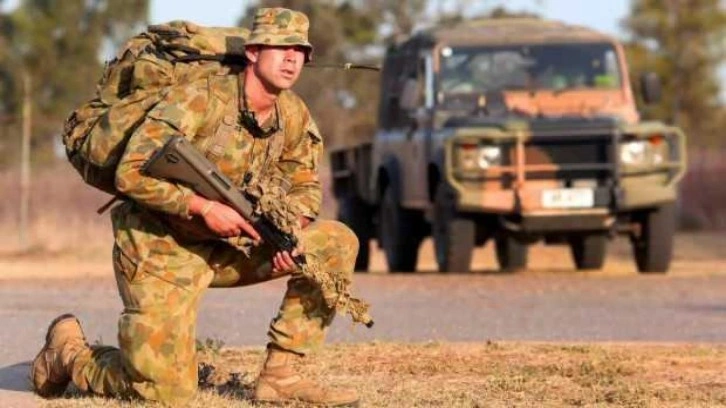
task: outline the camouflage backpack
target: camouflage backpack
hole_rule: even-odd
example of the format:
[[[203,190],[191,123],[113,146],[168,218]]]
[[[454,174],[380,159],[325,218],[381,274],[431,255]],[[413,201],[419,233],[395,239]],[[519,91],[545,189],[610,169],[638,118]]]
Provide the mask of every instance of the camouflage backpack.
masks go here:
[[[228,73],[235,66],[244,65],[244,43],[249,35],[249,30],[240,28],[222,28],[202,27],[187,21],[174,21],[166,24],[149,26],[148,30],[130,39],[119,52],[116,58],[107,63],[97,88],[95,97],[74,111],[65,122],[62,136],[68,159],[87,183],[111,194],[116,194],[114,182],[116,167],[131,134],[144,120],[147,113],[163,99],[170,86],[194,81],[211,75]]]

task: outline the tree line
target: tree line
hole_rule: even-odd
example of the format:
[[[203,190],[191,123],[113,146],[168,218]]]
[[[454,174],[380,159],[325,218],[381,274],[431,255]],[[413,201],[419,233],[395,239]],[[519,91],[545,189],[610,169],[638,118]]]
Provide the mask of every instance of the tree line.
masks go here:
[[[33,108],[33,156],[37,162],[49,161],[57,150],[62,122],[72,109],[92,96],[105,59],[128,38],[144,29],[148,21],[150,0],[21,0],[14,10],[0,13],[0,169],[9,165],[16,156],[23,94],[30,95]],[[692,145],[723,145],[722,130],[726,125],[726,114],[718,72],[726,57],[726,6],[719,0],[632,0],[629,13],[621,23],[633,81],[644,71],[656,71],[663,80],[664,97],[660,105],[642,108],[645,117],[677,124],[685,129]],[[439,0],[259,0],[239,18],[238,25],[249,26],[251,11],[258,6],[282,6],[304,11],[312,21],[310,38],[315,47],[314,61],[320,63],[349,62],[379,64],[386,47],[422,27],[456,23],[470,17],[500,17],[515,16],[537,18],[536,14],[525,12],[516,13],[501,7],[493,8],[480,16],[464,16],[475,2],[468,0],[449,1],[444,13]],[[379,74],[368,71],[346,71],[328,68],[307,68],[295,89],[309,102],[330,147],[344,145],[372,135],[376,125]],[[30,89],[24,89],[23,77],[31,78]]]

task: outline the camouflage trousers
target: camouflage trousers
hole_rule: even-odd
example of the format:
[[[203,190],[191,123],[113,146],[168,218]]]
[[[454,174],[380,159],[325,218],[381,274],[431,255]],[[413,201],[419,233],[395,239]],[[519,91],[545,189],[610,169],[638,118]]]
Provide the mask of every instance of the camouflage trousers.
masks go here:
[[[237,287],[263,282],[283,276],[273,274],[271,264],[273,250],[264,244],[252,249],[251,257],[224,243],[205,243],[178,245],[171,236],[162,234],[147,225],[131,223],[116,231],[116,244],[114,248],[114,268],[119,291],[124,307],[118,323],[118,347],[94,346],[74,361],[74,383],[83,390],[106,396],[136,397],[175,405],[189,400],[197,390],[196,323],[199,304],[206,287]],[[297,275],[290,277],[281,306],[268,331],[270,342],[284,349],[305,355],[321,345],[335,312],[327,307],[317,286],[303,277]],[[313,223],[303,230],[300,239],[307,257],[318,257],[327,270],[352,274],[358,247],[358,239],[345,225],[338,222],[321,220]],[[153,248],[146,248],[148,242],[153,242]]]

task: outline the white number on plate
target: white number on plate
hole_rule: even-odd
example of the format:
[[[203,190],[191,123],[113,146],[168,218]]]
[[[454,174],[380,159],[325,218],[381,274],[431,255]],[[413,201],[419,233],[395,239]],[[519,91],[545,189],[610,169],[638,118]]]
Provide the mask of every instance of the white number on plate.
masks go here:
[[[594,193],[592,189],[581,188],[579,189],[558,189],[544,190],[542,194],[542,206],[545,208],[590,208],[594,206]]]

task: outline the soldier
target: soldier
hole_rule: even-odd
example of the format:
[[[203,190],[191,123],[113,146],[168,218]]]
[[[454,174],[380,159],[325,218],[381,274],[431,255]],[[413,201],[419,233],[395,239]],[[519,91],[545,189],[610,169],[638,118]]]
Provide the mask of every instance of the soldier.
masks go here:
[[[246,67],[233,74],[215,76],[172,88],[163,102],[156,106],[130,139],[116,172],[116,186],[128,199],[111,212],[115,238],[112,261],[124,309],[119,320],[118,347],[88,345],[77,319],[68,313],[57,318],[49,326],[45,345],[32,363],[31,378],[35,391],[43,397],[61,396],[70,380],[81,390],[105,396],[140,398],[174,405],[188,401],[196,393],[198,379],[195,344],[198,306],[205,288],[243,286],[292,274],[296,267],[292,259],[297,253],[275,252],[239,214],[223,203],[206,200],[185,186],[145,176],[140,171],[142,165],[170,136],[183,134],[240,187],[260,190],[271,180],[288,180],[290,187],[286,197],[298,216],[302,252],[319,260],[327,273],[351,277],[358,248],[358,238],[342,223],[317,219],[322,193],[317,171],[324,143],[304,102],[289,90],[297,80],[304,64],[311,59],[313,48],[307,38],[309,22],[303,13],[281,8],[266,8],[257,10],[249,40],[245,43]],[[355,405],[359,399],[353,390],[326,388],[300,374],[294,365],[320,346],[336,311],[327,307],[318,286],[298,273],[290,277],[280,310],[269,326],[266,357],[253,394],[257,401],[280,403],[300,401],[329,406]]]

